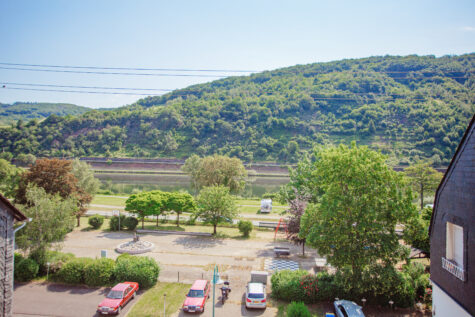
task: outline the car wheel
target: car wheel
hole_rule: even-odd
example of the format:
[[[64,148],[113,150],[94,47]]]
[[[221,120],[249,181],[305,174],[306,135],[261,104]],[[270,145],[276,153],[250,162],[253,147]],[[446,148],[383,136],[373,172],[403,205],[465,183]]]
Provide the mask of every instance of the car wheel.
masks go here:
[[[136,293],[135,291],[132,295],[132,299],[134,299],[136,294]]]
[[[119,315],[121,311],[121,306],[119,306],[117,311],[117,315]]]

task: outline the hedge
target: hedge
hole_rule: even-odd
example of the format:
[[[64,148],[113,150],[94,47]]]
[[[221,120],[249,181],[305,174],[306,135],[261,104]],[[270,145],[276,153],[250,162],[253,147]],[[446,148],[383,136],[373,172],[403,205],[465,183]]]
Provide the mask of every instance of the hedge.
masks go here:
[[[21,259],[17,257],[19,263],[15,265],[14,279],[21,282],[25,282],[29,281],[33,279],[37,276],[39,269],[39,265],[33,260],[29,258],[25,258]]]
[[[105,258],[96,259],[96,260],[86,265],[84,273],[85,280],[85,284],[89,286],[103,286],[110,285],[113,281],[113,275],[115,267],[115,261],[111,259]]]
[[[139,283],[140,288],[148,288],[156,284],[159,275],[160,269],[158,265],[154,259],[147,257],[136,257],[128,255],[121,255],[116,259],[116,263],[114,273],[115,278],[117,282],[130,281]]]
[[[95,229],[98,229],[103,225],[104,221],[104,216],[100,215],[94,215],[90,217],[89,216],[88,221],[89,225]]]
[[[75,258],[70,261],[64,264],[59,271],[57,276],[60,281],[70,284],[85,284],[85,278],[86,272],[85,274],[86,267],[94,261],[93,259],[89,258]]]
[[[300,282],[301,278],[309,274],[308,271],[302,270],[291,271],[289,270],[284,270],[276,272],[272,275],[271,280],[272,296],[277,299],[280,299],[288,301],[305,301],[305,295],[301,286]]]
[[[368,299],[368,304],[387,305],[391,299],[397,307],[412,307],[416,301],[430,302],[431,291],[429,281],[429,275],[424,272],[424,267],[418,264],[405,265],[401,272],[392,267],[376,264],[364,271],[358,281],[358,285],[354,285],[351,272],[345,269],[338,271],[334,276],[323,271],[315,275],[302,270],[293,271],[285,270],[274,273],[271,278],[272,296],[277,299],[288,301],[311,303],[322,301],[331,301],[336,297],[357,301],[364,297]]]

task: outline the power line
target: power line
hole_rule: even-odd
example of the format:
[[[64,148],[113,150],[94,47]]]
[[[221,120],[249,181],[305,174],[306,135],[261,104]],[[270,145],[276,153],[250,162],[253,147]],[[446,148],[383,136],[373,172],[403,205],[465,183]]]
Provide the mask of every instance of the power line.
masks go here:
[[[95,89],[118,90],[129,90],[152,91],[164,91],[168,92],[173,91],[176,89],[172,89],[138,88],[116,87],[112,87],[90,86],[76,86],[62,85],[46,84],[24,83],[2,82],[0,82],[0,85],[7,85],[22,86],[45,87],[71,88],[88,89]]]
[[[196,69],[174,68],[146,68],[124,67],[111,67],[89,66],[81,66],[59,65],[31,64],[10,63],[0,62],[0,65],[21,66],[32,67],[55,68],[80,69],[91,69],[114,70],[123,70],[146,71],[164,71],[187,72],[211,72],[234,73],[253,73],[258,71],[252,70],[243,70],[221,69]]]
[[[195,74],[175,74],[153,73],[138,73],[116,72],[110,72],[88,71],[75,71],[71,70],[41,69],[22,68],[16,67],[1,67],[0,65],[0,69],[15,70],[29,71],[40,72],[49,72],[70,73],[93,74],[117,75],[147,76],[168,77],[196,77],[219,78],[224,78],[229,76],[225,76],[202,74],[203,75]]]
[[[160,94],[150,94],[140,93],[118,92],[112,92],[90,91],[70,90],[50,89],[30,88],[8,87],[4,87],[0,89],[20,90],[31,91],[53,92],[62,92],[73,93],[94,94],[99,94],[120,95],[130,95],[149,96],[160,96]]]

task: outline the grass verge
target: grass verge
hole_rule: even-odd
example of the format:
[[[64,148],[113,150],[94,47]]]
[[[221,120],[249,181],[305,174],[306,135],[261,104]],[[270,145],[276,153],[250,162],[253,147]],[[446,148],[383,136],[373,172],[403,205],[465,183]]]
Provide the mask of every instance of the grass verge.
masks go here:
[[[179,310],[191,285],[189,284],[159,282],[155,286],[144,293],[130,311],[127,316],[132,317],[141,317],[162,316],[164,304],[164,294],[166,294],[166,314],[167,316],[171,315]]]

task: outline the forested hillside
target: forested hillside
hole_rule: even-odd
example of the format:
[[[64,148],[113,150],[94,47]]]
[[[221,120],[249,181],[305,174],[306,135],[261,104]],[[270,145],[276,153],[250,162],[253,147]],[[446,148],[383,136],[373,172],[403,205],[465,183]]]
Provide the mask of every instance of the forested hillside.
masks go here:
[[[41,122],[32,122],[0,130],[0,143],[4,150],[14,154],[31,153],[40,156],[86,156],[187,157],[194,153],[205,155],[216,153],[239,157],[247,161],[270,161],[295,162],[299,154],[317,144],[348,142],[354,140],[390,155],[390,164],[407,164],[419,158],[431,158],[436,166],[448,163],[475,109],[475,54],[436,58],[432,56],[374,57],[295,66],[241,77],[231,77],[178,90],[163,96],[142,99],[130,106],[110,111],[91,111],[78,116],[61,117],[53,115]]]
[[[0,126],[4,126],[12,124],[19,120],[28,121],[35,119],[43,119],[53,114],[61,116],[82,114],[90,110],[90,108],[83,107],[71,104],[59,103],[27,103],[17,102],[13,104],[4,104],[0,103]]]

